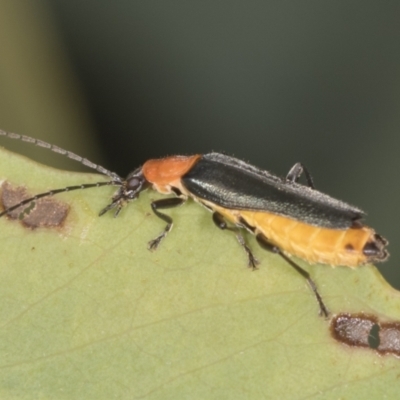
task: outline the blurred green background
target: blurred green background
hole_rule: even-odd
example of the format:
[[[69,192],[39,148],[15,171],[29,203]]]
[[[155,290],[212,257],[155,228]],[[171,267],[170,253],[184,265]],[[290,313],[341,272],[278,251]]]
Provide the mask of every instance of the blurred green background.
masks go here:
[[[44,139],[101,163],[123,176],[147,159],[170,154],[203,153],[213,150],[226,152],[283,176],[295,162],[301,161],[310,169],[318,189],[360,207],[369,213],[367,222],[390,241],[391,259],[380,266],[382,273],[396,287],[400,289],[400,256],[397,233],[400,199],[399,171],[400,119],[400,2],[354,1],[350,2],[194,1],[70,0],[0,0],[0,128]],[[0,144],[54,166],[71,169],[85,169],[58,156],[1,138]]]

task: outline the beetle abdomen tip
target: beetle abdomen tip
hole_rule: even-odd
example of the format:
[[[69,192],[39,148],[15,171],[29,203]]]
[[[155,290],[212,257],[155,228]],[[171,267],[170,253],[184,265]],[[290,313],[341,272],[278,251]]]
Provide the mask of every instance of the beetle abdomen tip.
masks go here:
[[[374,234],[372,241],[366,243],[363,249],[363,253],[367,258],[368,262],[372,262],[379,261],[379,262],[384,261],[389,257],[389,254],[385,247],[389,242],[384,238],[378,234]]]

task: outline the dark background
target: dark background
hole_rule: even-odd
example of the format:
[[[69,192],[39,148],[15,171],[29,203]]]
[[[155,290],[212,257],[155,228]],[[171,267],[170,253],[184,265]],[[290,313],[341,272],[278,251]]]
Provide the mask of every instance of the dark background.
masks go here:
[[[399,1],[305,2],[237,1],[156,1],[52,0],[46,4],[81,94],[90,121],[104,157],[102,161],[105,167],[124,175],[148,159],[173,154],[205,153],[212,150],[225,152],[281,175],[285,174],[295,162],[302,161],[312,173],[318,189],[368,211],[368,224],[390,240],[391,259],[381,266],[382,273],[400,289],[400,255],[397,232],[400,200],[399,170],[400,92],[400,7]],[[33,135],[27,128],[22,133]]]

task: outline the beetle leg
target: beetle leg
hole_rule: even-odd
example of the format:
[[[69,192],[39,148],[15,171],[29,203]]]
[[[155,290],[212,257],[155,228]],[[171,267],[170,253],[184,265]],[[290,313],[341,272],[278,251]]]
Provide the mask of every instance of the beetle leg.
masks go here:
[[[250,249],[246,244],[245,240],[243,236],[240,232],[239,228],[235,227],[228,226],[228,225],[223,216],[218,212],[214,212],[212,216],[213,221],[215,225],[219,228],[223,230],[229,230],[235,233],[237,239],[240,245],[242,246],[246,253],[248,258],[248,267],[252,268],[253,270],[257,268],[257,264],[259,264],[259,262],[253,254]]]
[[[173,225],[173,221],[171,217],[157,210],[164,209],[176,207],[184,203],[187,200],[184,198],[177,198],[169,198],[157,200],[152,202],[151,207],[155,215],[167,223],[167,224],[162,233],[153,240],[148,243],[148,249],[152,251],[156,250],[162,240],[171,230]]]
[[[266,237],[260,233],[256,235],[257,242],[261,245],[260,246],[268,251],[279,254],[282,258],[286,261],[299,273],[306,279],[314,294],[316,298],[319,305],[320,311],[320,315],[325,317],[329,317],[329,312],[324,303],[318,291],[317,287],[315,283],[311,278],[310,274],[298,265],[290,258],[278,247],[270,243]]]
[[[287,175],[286,177],[286,181],[293,182],[297,182],[302,174],[304,172],[308,186],[313,189],[315,188],[313,180],[307,168],[301,163],[296,163],[290,170]]]

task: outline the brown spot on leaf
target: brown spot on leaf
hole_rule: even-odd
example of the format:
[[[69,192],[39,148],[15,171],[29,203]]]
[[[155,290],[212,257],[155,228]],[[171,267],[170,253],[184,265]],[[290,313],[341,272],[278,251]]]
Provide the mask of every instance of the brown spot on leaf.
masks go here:
[[[380,331],[379,335],[380,339],[380,344],[377,350],[382,354],[391,353],[400,356],[400,322],[395,322],[393,323],[382,323],[380,327]]]
[[[8,217],[15,220],[20,220],[23,225],[29,228],[34,229],[41,227],[49,228],[62,226],[69,212],[69,206],[66,204],[50,197],[44,197],[44,198],[32,201],[31,203],[24,205],[6,214]],[[4,210],[34,196],[28,193],[25,187],[14,187],[8,182],[4,182],[1,187],[1,192],[0,199],[2,207]]]
[[[331,333],[334,339],[351,347],[358,347],[369,348],[382,355],[387,354],[391,354],[400,357],[400,322],[381,322],[376,316],[362,313],[358,314],[351,314],[343,313],[333,317],[331,321]]]
[[[350,346],[365,347],[369,347],[368,338],[370,331],[375,323],[376,325],[377,319],[373,317],[369,318],[362,314],[357,314],[353,315],[349,314],[339,314],[334,317],[331,322],[331,328],[332,336],[337,340]]]

